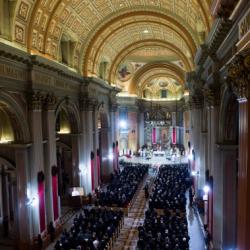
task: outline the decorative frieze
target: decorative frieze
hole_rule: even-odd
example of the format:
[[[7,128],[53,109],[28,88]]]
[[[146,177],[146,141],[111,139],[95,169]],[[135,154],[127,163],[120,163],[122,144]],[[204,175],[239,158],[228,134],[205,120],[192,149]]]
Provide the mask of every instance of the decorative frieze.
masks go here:
[[[240,100],[241,99],[249,98],[249,94],[250,70],[250,53],[248,50],[248,53],[244,55],[237,55],[231,63],[229,64],[228,69],[228,75],[227,80],[229,85]]]
[[[21,69],[19,69],[10,65],[2,63],[0,63],[0,76],[4,77],[21,81],[27,81],[27,72]]]

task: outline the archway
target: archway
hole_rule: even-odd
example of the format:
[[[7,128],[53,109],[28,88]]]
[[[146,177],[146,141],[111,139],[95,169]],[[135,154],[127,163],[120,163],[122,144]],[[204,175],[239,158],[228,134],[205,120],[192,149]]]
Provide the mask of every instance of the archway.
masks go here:
[[[9,240],[16,240],[18,236],[18,213],[17,209],[18,203],[17,192],[17,174],[15,160],[15,154],[14,150],[9,146],[18,139],[18,135],[15,130],[16,126],[19,126],[15,122],[15,114],[11,112],[6,102],[2,101],[0,104],[0,241],[9,242],[13,243]]]
[[[64,215],[67,211],[67,207],[70,203],[70,188],[74,187],[78,187],[80,185],[79,180],[79,145],[78,140],[79,122],[78,115],[74,109],[74,105],[67,102],[63,102],[58,108],[56,112],[56,122],[55,126],[56,134],[56,152],[57,156],[58,178],[58,194],[60,198],[61,204],[61,214]]]
[[[4,158],[0,157],[0,241],[3,239],[15,239],[17,231],[17,195],[16,174],[16,169],[14,165]]]
[[[110,172],[108,165],[109,157],[111,152],[109,152],[108,130],[108,117],[103,107],[103,105],[101,105],[98,110],[97,117],[98,138],[98,150],[100,162],[100,174],[101,182],[106,182],[108,179]]]

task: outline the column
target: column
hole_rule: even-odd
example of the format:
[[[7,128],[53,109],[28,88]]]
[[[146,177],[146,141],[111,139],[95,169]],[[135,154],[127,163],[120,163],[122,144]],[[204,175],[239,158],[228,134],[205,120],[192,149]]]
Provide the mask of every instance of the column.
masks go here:
[[[27,189],[30,189],[29,168],[30,170],[31,164],[29,167],[29,161],[28,157],[29,153],[29,149],[25,146],[20,146],[15,149],[16,174],[17,188],[17,222],[19,241],[20,249],[23,250],[29,249],[28,246],[31,241],[33,236],[35,236],[38,231],[39,233],[38,214],[38,205],[35,203],[29,205],[26,203],[33,198],[32,194],[37,195],[36,193],[32,193]]]
[[[58,219],[58,205],[59,201],[58,192],[57,188],[53,188],[52,181],[52,167],[57,165],[56,144],[56,134],[55,127],[56,125],[55,108],[57,100],[55,96],[51,95],[47,95],[45,99],[45,104],[44,117],[43,122],[44,120],[44,128],[45,135],[44,135],[47,140],[46,144],[44,145],[44,149],[45,177],[46,193],[45,191],[46,199],[46,221],[48,225],[50,222]],[[57,201],[53,201],[53,193],[56,192]],[[57,205],[54,204],[57,203]]]
[[[98,124],[98,115],[97,104],[96,104],[93,110],[93,144],[94,162],[94,186],[95,188],[98,187],[98,162],[97,151],[99,148],[99,141]],[[115,134],[115,131],[114,132]]]
[[[196,172],[200,172],[201,166],[200,167],[201,151],[201,144],[200,146],[201,138],[201,109],[197,107],[191,111],[191,149],[192,147],[195,153],[195,158],[194,165],[192,170]],[[197,184],[201,182],[199,180],[198,178],[196,185],[195,183],[195,190],[196,196],[198,193],[198,189],[202,188],[197,186]],[[199,178],[199,176],[196,177]]]
[[[83,134],[81,140],[83,143],[84,158],[83,165],[81,168],[83,183],[86,195],[92,192],[91,187],[91,163],[90,154],[92,150],[93,152],[93,105],[90,100],[82,100],[81,104],[80,102],[81,108],[81,114],[80,112],[81,117],[81,121]]]
[[[82,169],[81,171],[80,167],[80,135],[78,134],[71,134],[72,152],[72,172],[73,182],[73,186],[76,187],[80,186],[80,179]]]
[[[145,140],[144,142],[145,139],[144,128],[144,113],[141,111],[139,111],[139,146],[140,148],[145,144]]]
[[[30,170],[30,174],[31,180],[29,189],[30,191],[30,196],[33,198],[38,199],[38,172],[44,171],[44,162],[43,155],[44,157],[43,148],[42,122],[42,112],[41,112],[43,97],[39,92],[31,94],[29,101],[30,106],[29,107],[29,115],[30,127],[32,138],[33,143],[31,149],[31,157],[30,161],[31,163]],[[35,236],[42,232],[46,230],[46,224],[44,227],[44,222],[39,219],[45,217],[46,222],[46,215],[40,213],[44,213],[46,211],[39,210],[39,206],[35,206],[33,210],[33,235]]]
[[[238,201],[237,206],[238,210],[237,225],[237,250],[245,250],[249,249],[250,243],[249,230],[250,232],[250,191],[250,162],[249,158],[250,142],[250,118],[249,111],[250,113],[249,90],[249,80],[250,68],[249,63],[250,57],[249,50],[244,53],[246,54],[238,55],[233,59],[228,67],[228,79],[227,79],[238,98],[239,106],[239,145],[238,168]]]

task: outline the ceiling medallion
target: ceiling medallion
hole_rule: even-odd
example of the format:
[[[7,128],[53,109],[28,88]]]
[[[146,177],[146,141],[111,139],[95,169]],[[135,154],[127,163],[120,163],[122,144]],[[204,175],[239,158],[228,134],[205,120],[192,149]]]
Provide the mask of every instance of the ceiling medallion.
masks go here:
[[[130,63],[123,63],[119,66],[117,74],[119,80],[123,82],[128,81],[132,76],[134,72],[134,68],[132,64]]]

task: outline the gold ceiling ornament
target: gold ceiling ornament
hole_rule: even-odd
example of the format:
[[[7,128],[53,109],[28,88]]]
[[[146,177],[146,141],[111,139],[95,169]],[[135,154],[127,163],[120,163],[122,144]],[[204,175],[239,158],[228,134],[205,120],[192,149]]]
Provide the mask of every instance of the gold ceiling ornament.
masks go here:
[[[93,42],[92,38],[96,35],[101,39],[100,27],[107,25],[110,26],[110,21],[115,18],[119,19],[123,15],[125,16],[135,11],[147,12],[151,12],[159,16],[172,18],[171,23],[175,23],[185,27],[186,31],[181,33],[191,34],[193,38],[197,36],[196,31],[196,21],[200,19],[206,33],[209,31],[211,24],[211,19],[208,13],[207,5],[206,1],[194,0],[161,0],[157,1],[141,0],[129,0],[125,2],[122,0],[88,0],[84,1],[78,0],[53,0],[49,1],[45,0],[30,1],[26,0],[17,0],[14,22],[14,40],[35,53],[47,54],[48,56],[57,60],[59,51],[61,35],[67,32],[74,33],[78,40],[72,56],[74,59],[74,67],[81,67],[82,61],[85,54],[85,47]]]
[[[91,48],[92,48],[86,56],[85,60],[90,63],[86,64],[84,68],[84,74],[92,73],[96,73],[99,66],[101,60],[104,56],[108,56],[110,61],[114,61],[114,59],[118,53],[135,42],[144,40],[155,39],[167,42],[176,46],[179,51],[183,51],[185,55],[190,55],[190,59],[193,61],[195,50],[194,43],[192,46],[187,40],[183,34],[178,31],[176,31],[171,27],[157,21],[145,20],[146,16],[144,16],[144,20],[136,21],[131,22],[129,25],[123,25],[121,24],[117,30],[113,29],[112,34],[108,33],[101,36],[95,41],[91,44]],[[146,33],[142,32],[145,30],[149,31]]]
[[[133,77],[130,84],[129,89],[129,93],[132,94],[136,94],[141,92],[147,82],[144,80],[143,85],[142,84],[142,79],[146,79],[147,79],[151,76],[156,75],[158,69],[159,70],[164,70],[166,75],[170,74],[174,76],[173,79],[178,79],[177,82],[180,82],[182,85],[184,82],[185,75],[183,70],[176,65],[171,63],[150,63],[146,64],[137,71]],[[149,77],[146,76],[149,75]]]
[[[186,57],[176,46],[168,43],[169,42],[164,42],[160,40],[147,40],[143,41],[140,41],[135,43],[128,47],[124,48],[124,50],[120,52],[114,60],[111,66],[110,67],[108,80],[111,84],[116,82],[116,74],[118,67],[122,62],[126,60],[126,58],[130,56],[130,54],[139,49],[147,47],[151,47],[158,46],[162,48],[166,48],[176,54],[176,55],[181,61],[184,65],[184,69],[187,71],[191,71],[194,67],[194,63],[189,60]]]
[[[143,91],[149,82],[151,82],[155,79],[164,78],[168,80],[180,83],[181,82],[182,84],[183,80],[184,79],[177,78],[179,77],[175,74],[171,74],[169,71],[165,70],[162,70],[160,73],[159,70],[154,69],[156,70],[149,72],[142,77],[139,84],[138,85],[137,90],[137,94],[140,98],[142,96],[143,92]],[[173,87],[172,85],[168,85],[171,89],[172,92],[176,92],[175,91],[172,87]],[[184,85],[180,85],[180,87],[182,86]]]
[[[105,49],[103,47],[108,45],[108,49],[114,46],[113,51],[117,50],[117,46],[121,46],[124,47],[125,43],[131,43],[133,40],[133,34],[137,35],[136,42],[139,38],[139,40],[149,39],[151,34],[155,38],[160,37],[160,39],[166,40],[171,43],[178,45],[179,48],[187,54],[186,50],[193,58],[195,53],[196,49],[199,44],[198,40],[194,37],[192,37],[192,33],[183,27],[177,22],[173,20],[168,20],[164,15],[161,20],[160,15],[154,15],[157,13],[145,12],[132,12],[129,16],[121,17],[116,21],[111,22],[109,26],[97,33],[96,37],[92,38],[91,43],[87,49],[85,45],[86,52],[84,57],[83,55],[85,65],[84,74],[87,75],[87,72],[93,72],[96,64],[97,57],[103,57],[97,55],[100,54],[100,50],[103,54]],[[88,65],[85,64],[89,61],[92,61],[92,66],[88,64]],[[143,33],[146,29],[147,33]],[[187,48],[183,48],[184,45]],[[88,69],[85,67],[88,66]]]

